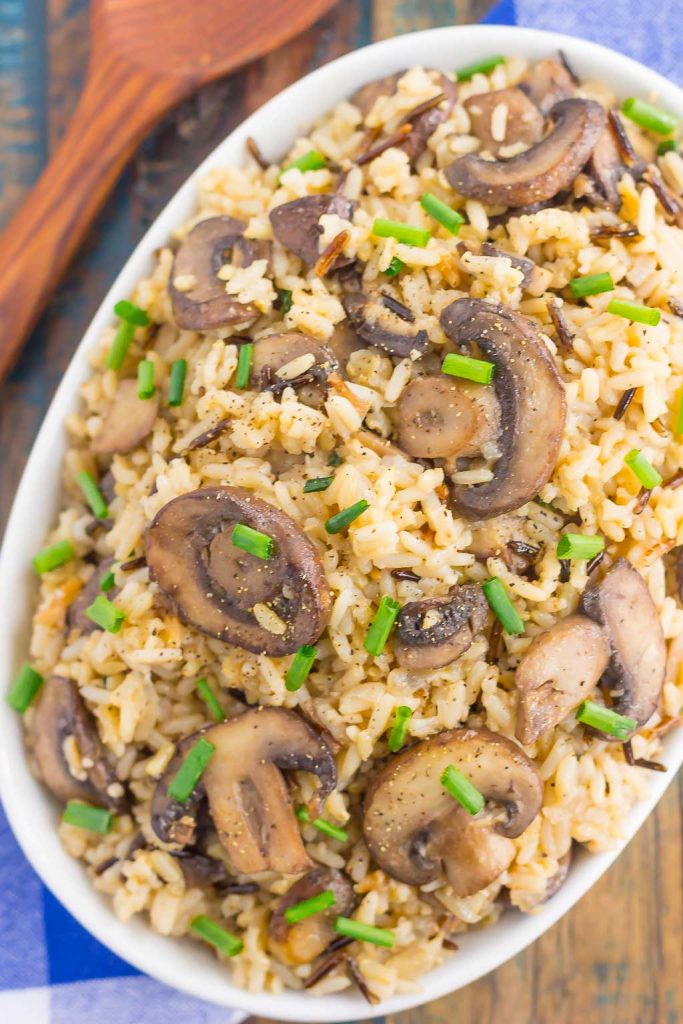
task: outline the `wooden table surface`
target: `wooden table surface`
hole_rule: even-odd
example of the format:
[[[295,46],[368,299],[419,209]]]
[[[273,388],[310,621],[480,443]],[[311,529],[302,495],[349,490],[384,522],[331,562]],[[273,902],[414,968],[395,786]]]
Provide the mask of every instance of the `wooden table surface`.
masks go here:
[[[0,389],[0,528],[4,525],[15,487],[44,412],[78,341],[115,274],[152,219],[188,173],[225,134],[273,94],[304,73],[361,44],[413,29],[478,20],[490,4],[485,0],[344,0],[338,7],[303,36],[271,56],[210,87],[168,117],[141,148],[41,322],[9,382]],[[682,782],[675,783],[619,861],[580,904],[536,944],[492,974],[449,998],[385,1021],[394,1024],[678,1024],[683,1021],[683,859]],[[77,97],[88,49],[86,0],[4,0],[0,5],[0,225],[6,221],[55,145]]]

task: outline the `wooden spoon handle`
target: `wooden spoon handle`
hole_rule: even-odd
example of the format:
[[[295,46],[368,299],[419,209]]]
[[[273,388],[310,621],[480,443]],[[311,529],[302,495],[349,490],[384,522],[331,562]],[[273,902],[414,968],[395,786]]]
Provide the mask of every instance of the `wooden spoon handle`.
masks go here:
[[[189,89],[191,83],[158,76],[104,54],[93,53],[87,84],[65,136],[45,170],[0,240],[0,381],[13,365],[29,332],[36,323],[53,290],[137,144],[151,124]]]

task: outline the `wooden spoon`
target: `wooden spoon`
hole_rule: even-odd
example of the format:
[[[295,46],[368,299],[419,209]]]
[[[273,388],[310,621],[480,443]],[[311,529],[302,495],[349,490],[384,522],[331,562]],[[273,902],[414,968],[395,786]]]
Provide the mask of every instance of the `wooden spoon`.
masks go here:
[[[299,33],[333,5],[333,0],[92,0],[91,15],[92,46],[86,85],[67,132],[44,172],[0,240],[0,381],[13,364],[58,281],[137,144],[162,114],[202,85],[262,55]]]

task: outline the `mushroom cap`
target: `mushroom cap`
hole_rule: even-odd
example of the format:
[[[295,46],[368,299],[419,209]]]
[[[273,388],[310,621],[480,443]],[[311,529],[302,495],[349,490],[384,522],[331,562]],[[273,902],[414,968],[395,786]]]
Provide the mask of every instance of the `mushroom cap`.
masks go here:
[[[288,515],[240,487],[207,487],[177,497],[160,509],[146,533],[145,554],[151,577],[172,600],[182,620],[219,639],[254,652],[281,657],[317,640],[328,622],[331,609],[331,595],[319,555],[311,541]],[[271,537],[275,544],[271,558],[264,560],[231,544],[232,528],[239,522]],[[279,634],[261,625],[253,608],[265,605],[284,626]]]
[[[352,220],[355,204],[339,193],[308,195],[280,205],[272,209],[269,215],[274,235],[280,244],[298,257],[307,265],[313,265],[319,258],[319,243],[321,231],[319,224],[321,216],[328,214],[334,214],[345,220]],[[349,261],[342,257],[335,262],[332,269]]]
[[[455,379],[443,375],[416,377],[404,389],[397,406],[397,441],[401,449],[415,458],[452,458],[477,454],[485,443],[495,440],[500,432],[500,408],[494,389],[489,386]]]
[[[477,299],[462,298],[450,303],[440,314],[441,327],[457,347],[467,349],[476,344],[485,358],[495,364],[494,388],[501,409],[501,432],[498,439],[500,454],[491,479],[482,485],[451,485],[451,502],[458,513],[470,519],[487,519],[517,509],[533,498],[552,475],[558,457],[566,416],[566,401],[564,385],[538,328],[532,321],[500,304]]]
[[[131,451],[143,442],[152,431],[159,407],[159,397],[158,393],[147,399],[139,399],[136,379],[124,379],[118,384],[113,402],[103,421],[101,428],[91,442],[91,451],[98,455],[124,454]]]
[[[433,670],[449,664],[462,655],[471,645],[477,634],[483,630],[488,615],[488,605],[480,587],[475,584],[466,584],[453,587],[447,596],[406,603],[399,613],[393,643],[394,654],[400,665],[411,670]]]
[[[515,674],[517,693],[517,714],[516,735],[521,744],[529,744],[556,725],[574,708],[591,694],[606,668],[610,657],[609,643],[601,627],[590,619],[582,615],[572,615],[555,624],[550,630],[536,636],[522,658]]]
[[[446,874],[458,895],[468,895],[484,887],[497,877],[511,859],[511,844],[501,841],[519,836],[537,815],[542,803],[543,787],[535,765],[514,742],[489,730],[461,728],[447,731],[414,746],[389,759],[370,785],[365,800],[363,832],[370,851],[381,868],[393,877],[413,885],[420,885]],[[439,779],[449,764],[460,770],[487,800],[500,803],[504,818],[493,825],[485,812],[473,818],[446,792]]]
[[[480,139],[483,149],[496,156],[502,148],[518,143],[522,143],[527,146],[539,141],[543,134],[544,119],[536,106],[522,89],[515,87],[501,89],[474,95],[465,100],[463,104],[470,117],[472,133]],[[507,109],[503,139],[496,139],[493,134],[492,115],[501,104]]]
[[[566,99],[556,104],[551,113],[556,125],[551,133],[524,152],[507,160],[485,160],[476,154],[469,154],[456,160],[445,168],[444,172],[451,186],[462,195],[481,200],[491,205],[519,207],[548,200],[569,187],[588,160],[606,124],[605,112],[598,102],[586,99]]]
[[[324,952],[335,938],[334,923],[337,916],[347,916],[352,910],[356,901],[352,882],[340,871],[326,867],[316,867],[294,883],[280,899],[271,917],[268,928],[268,944],[271,952],[285,964],[298,964],[309,963]],[[331,891],[335,897],[335,902],[330,908],[291,925],[286,921],[285,910],[326,891]]]
[[[634,719],[639,727],[645,724],[657,708],[665,676],[667,652],[659,614],[645,582],[639,572],[624,558],[619,558],[601,579],[589,582],[582,596],[580,611],[603,627],[609,642],[611,658],[601,681],[612,697],[612,707],[618,713]],[[615,737],[604,735],[605,739],[615,741]]]
[[[414,315],[406,307],[406,316],[399,315],[393,307],[400,304],[390,305],[391,297],[376,292],[367,294],[361,291],[352,291],[344,297],[343,302],[347,314],[358,336],[368,344],[382,349],[392,355],[402,358],[409,357],[413,353],[425,354],[429,341],[426,330],[414,328]]]

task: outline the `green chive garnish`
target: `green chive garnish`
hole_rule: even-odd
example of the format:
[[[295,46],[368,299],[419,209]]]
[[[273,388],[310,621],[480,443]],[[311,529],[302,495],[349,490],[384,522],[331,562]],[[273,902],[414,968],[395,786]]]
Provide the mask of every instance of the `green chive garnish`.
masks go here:
[[[332,483],[334,479],[333,475],[328,477],[323,477],[310,479],[305,482],[303,489],[303,493],[312,493],[326,490]]]
[[[105,500],[90,473],[84,471],[78,474],[77,482],[93,514],[98,518],[103,519],[108,516],[108,506]]]
[[[513,605],[501,580],[496,576],[483,583],[482,588],[489,605],[507,633],[511,635],[518,635],[524,632],[524,623]]]
[[[143,327],[149,324],[149,316],[145,311],[133,303],[127,300],[119,300],[114,307],[114,314],[122,320],[134,325]]]
[[[202,678],[196,682],[196,688],[206,704],[213,718],[217,722],[221,722],[225,720],[226,716],[216,697],[206,679]]]
[[[244,947],[242,941],[210,918],[204,915],[198,915],[191,920],[191,928],[197,935],[224,955],[231,957],[240,953]]]
[[[676,427],[676,433],[680,435],[683,434],[683,390],[682,388],[679,397],[679,404]]]
[[[604,538],[600,536],[591,536],[568,533],[562,536],[557,545],[557,558],[562,559],[591,559],[604,550],[605,545]]]
[[[109,592],[115,585],[115,576],[114,572],[110,570],[102,577],[99,583],[99,589],[104,593]]]
[[[7,695],[7,701],[10,707],[19,713],[24,713],[34,700],[43,683],[43,677],[28,664],[24,664],[20,670]]]
[[[652,326],[656,326],[660,322],[661,316],[660,310],[637,303],[624,300],[614,299],[609,302],[606,312],[624,317],[632,321]]]
[[[637,727],[637,722],[610,709],[586,699],[581,703],[576,713],[576,719],[583,724],[621,740],[627,740],[633,733]]]
[[[371,233],[379,237],[392,237],[402,243],[417,247],[425,247],[432,235],[429,230],[381,218],[374,220]]]
[[[467,778],[453,765],[448,765],[439,778],[443,787],[470,815],[475,815],[484,808],[485,798]]]
[[[400,610],[401,606],[399,602],[387,595],[383,595],[364,642],[364,647],[367,652],[376,657],[382,653]]]
[[[133,339],[135,331],[135,325],[126,321],[122,321],[118,328],[106,361],[106,367],[117,371],[121,369],[130,345]]]
[[[396,752],[401,749],[405,742],[409,723],[413,713],[412,709],[407,706],[399,706],[396,710],[388,741],[388,745],[391,752]]]
[[[629,97],[623,102],[621,110],[629,119],[641,127],[661,135],[670,135],[678,126],[679,120],[676,116],[646,101],[633,97]]]
[[[236,378],[236,387],[239,389],[246,389],[249,385],[251,370],[253,359],[253,351],[254,347],[253,343],[245,343],[240,346],[239,351]]]
[[[168,396],[168,406],[173,407],[179,406],[183,403],[185,381],[188,365],[186,359],[178,359],[173,362],[171,369]]]
[[[662,156],[668,152],[677,151],[677,143],[674,139],[669,139],[663,141],[658,144],[656,151],[657,156]]]
[[[263,560],[269,559],[273,555],[274,543],[272,538],[265,534],[246,525],[239,523],[232,528],[231,540],[233,545]]]
[[[33,563],[35,570],[39,575],[59,567],[74,557],[75,553],[72,544],[67,540],[63,540],[42,549],[33,559]]]
[[[113,815],[111,811],[76,800],[68,800],[62,816],[63,823],[103,835],[108,834],[111,830],[113,823]]]
[[[147,399],[152,398],[155,392],[154,377],[154,364],[151,360],[145,359],[138,364],[137,383],[137,390],[138,398],[143,399]]]
[[[405,268],[405,263],[397,257],[393,256],[387,268],[383,272],[384,276],[391,278],[396,276]]]
[[[340,935],[359,941],[367,942],[387,948],[392,948],[395,943],[395,934],[388,930],[372,926],[344,917],[338,917],[335,922],[335,931]]]
[[[348,834],[345,830],[334,825],[324,819],[319,817],[313,820],[310,819],[310,815],[305,807],[298,807],[295,812],[298,819],[305,823],[310,824],[322,833],[334,839],[345,843],[348,839]]]
[[[317,895],[285,909],[285,919],[287,923],[291,925],[323,911],[335,905],[336,901],[335,894],[331,891],[327,890]]]
[[[661,484],[663,478],[659,473],[652,465],[642,452],[636,449],[632,449],[625,457],[624,462],[634,473],[644,488],[651,490]]]
[[[614,290],[614,283],[610,272],[604,272],[580,277],[572,279],[569,283],[574,296],[579,297],[585,297],[602,293]]]
[[[280,309],[284,315],[290,311],[292,306],[292,291],[288,289],[278,289],[278,293],[280,302]]]
[[[343,510],[326,520],[325,525],[326,532],[333,534],[339,533],[363,513],[369,506],[369,502],[362,498],[361,500]]]
[[[303,645],[298,649],[290,666],[286,674],[285,681],[286,689],[290,692],[295,692],[302,686],[308,676],[318,654],[317,647],[310,645]]]
[[[285,165],[278,176],[278,183],[281,182],[283,174],[290,169],[296,168],[303,172],[320,169],[326,166],[326,161],[324,156],[319,152],[315,150],[311,150],[298,158]]]
[[[168,793],[172,800],[183,803],[188,800],[207,766],[215,750],[215,745],[202,737],[193,744],[180,767],[169,784]]]
[[[98,595],[90,606],[86,609],[85,613],[88,618],[101,628],[113,634],[119,633],[125,617],[124,612],[111,602],[103,595]]]
[[[424,193],[420,199],[420,203],[423,209],[435,220],[443,226],[453,235],[457,235],[465,219],[460,213],[454,210],[432,193]]]
[[[456,353],[449,353],[444,358],[441,369],[443,373],[483,384],[490,384],[494,376],[495,366],[492,362],[474,358]]]
[[[465,81],[470,80],[476,73],[488,74],[496,67],[505,62],[505,57],[501,55],[495,55],[466,66],[456,72],[457,81]]]

